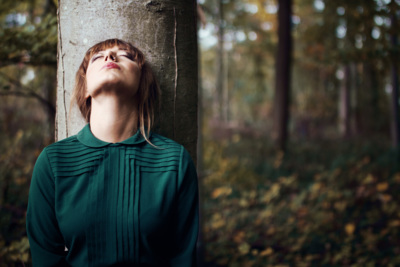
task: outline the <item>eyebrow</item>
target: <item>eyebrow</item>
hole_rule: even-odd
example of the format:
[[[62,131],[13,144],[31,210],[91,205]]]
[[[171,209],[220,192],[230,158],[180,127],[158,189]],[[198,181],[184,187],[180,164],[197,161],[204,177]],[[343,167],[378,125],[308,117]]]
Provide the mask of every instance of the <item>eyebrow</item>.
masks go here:
[[[124,48],[120,48],[116,51],[118,52],[119,51],[130,51],[128,49]],[[103,50],[100,50],[94,53],[95,54],[101,53],[106,51],[108,48],[107,48]]]

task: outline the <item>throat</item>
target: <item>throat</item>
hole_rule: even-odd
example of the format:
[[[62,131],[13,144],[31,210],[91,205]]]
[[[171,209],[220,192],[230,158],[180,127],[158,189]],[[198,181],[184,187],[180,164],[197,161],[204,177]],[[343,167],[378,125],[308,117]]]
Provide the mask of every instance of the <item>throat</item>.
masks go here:
[[[90,119],[90,127],[94,136],[99,139],[106,142],[113,143],[121,142],[136,134],[138,127],[138,114],[136,105],[125,105],[104,102],[100,103],[96,103],[96,101],[92,101],[92,107]]]

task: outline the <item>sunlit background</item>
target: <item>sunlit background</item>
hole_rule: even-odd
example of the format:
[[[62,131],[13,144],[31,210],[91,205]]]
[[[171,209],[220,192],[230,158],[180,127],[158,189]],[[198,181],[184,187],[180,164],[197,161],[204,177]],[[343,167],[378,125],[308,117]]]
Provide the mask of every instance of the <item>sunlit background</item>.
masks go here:
[[[276,107],[286,105],[277,98],[276,60],[279,48],[278,26],[279,0],[198,0],[198,31],[200,76],[199,87],[200,101],[198,167],[201,187],[202,229],[199,253],[203,266],[400,266],[400,196],[398,81],[400,0],[293,0],[290,22],[292,39],[290,71],[282,76],[290,81],[288,106],[289,116],[284,122],[275,120]],[[54,131],[57,57],[57,1],[48,0],[0,1],[0,262],[0,266],[30,266],[29,246],[25,230],[25,216],[30,179],[35,160],[43,148],[54,141]],[[276,125],[280,122],[288,126],[288,136],[283,138],[283,146],[277,145]]]

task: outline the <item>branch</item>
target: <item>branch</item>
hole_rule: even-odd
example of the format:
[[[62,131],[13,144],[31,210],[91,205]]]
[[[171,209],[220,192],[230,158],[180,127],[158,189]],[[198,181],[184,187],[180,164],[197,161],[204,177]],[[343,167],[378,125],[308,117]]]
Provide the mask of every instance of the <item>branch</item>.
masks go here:
[[[18,58],[9,59],[5,60],[2,59],[0,63],[0,68],[3,68],[12,65],[22,64],[28,66],[52,66],[52,67],[57,65],[57,61],[47,60],[39,61],[41,60],[35,61],[25,61],[18,57]]]
[[[0,75],[7,79],[9,82],[22,89],[23,90],[12,90],[10,91],[0,90],[0,96],[12,95],[16,96],[25,97],[30,97],[35,98],[38,100],[47,107],[52,116],[55,116],[56,110],[53,104],[46,99],[44,98],[29,87],[24,85],[19,81],[11,77],[10,77],[4,73],[0,72]]]

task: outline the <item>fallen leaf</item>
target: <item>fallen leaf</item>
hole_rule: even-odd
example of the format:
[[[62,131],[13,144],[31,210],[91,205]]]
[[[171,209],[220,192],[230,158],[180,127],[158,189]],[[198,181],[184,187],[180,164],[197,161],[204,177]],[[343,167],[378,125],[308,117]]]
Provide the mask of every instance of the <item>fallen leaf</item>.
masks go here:
[[[375,179],[373,175],[372,174],[368,174],[363,181],[364,184],[369,184],[373,182],[374,182]]]
[[[244,231],[240,231],[238,232],[234,235],[233,240],[235,243],[239,243],[238,244],[243,242],[245,236],[245,232]]]
[[[268,247],[268,248],[260,252],[260,256],[268,256],[272,254],[273,254],[274,251],[273,250],[271,247]]]
[[[240,245],[238,248],[238,249],[240,253],[240,254],[244,255],[248,253],[249,252],[251,247],[250,246],[248,243],[245,242],[241,244]]]
[[[389,222],[389,226],[392,227],[399,227],[400,225],[400,220],[393,220]]]
[[[221,196],[227,196],[231,194],[232,192],[232,188],[224,186],[225,187],[220,187],[213,190],[212,194],[212,198],[215,199]]]
[[[378,183],[376,187],[377,191],[382,192],[387,190],[389,186],[387,182],[381,182],[383,183]]]
[[[345,230],[348,235],[352,235],[354,233],[355,229],[355,225],[352,223],[348,223],[347,225],[346,223]]]

